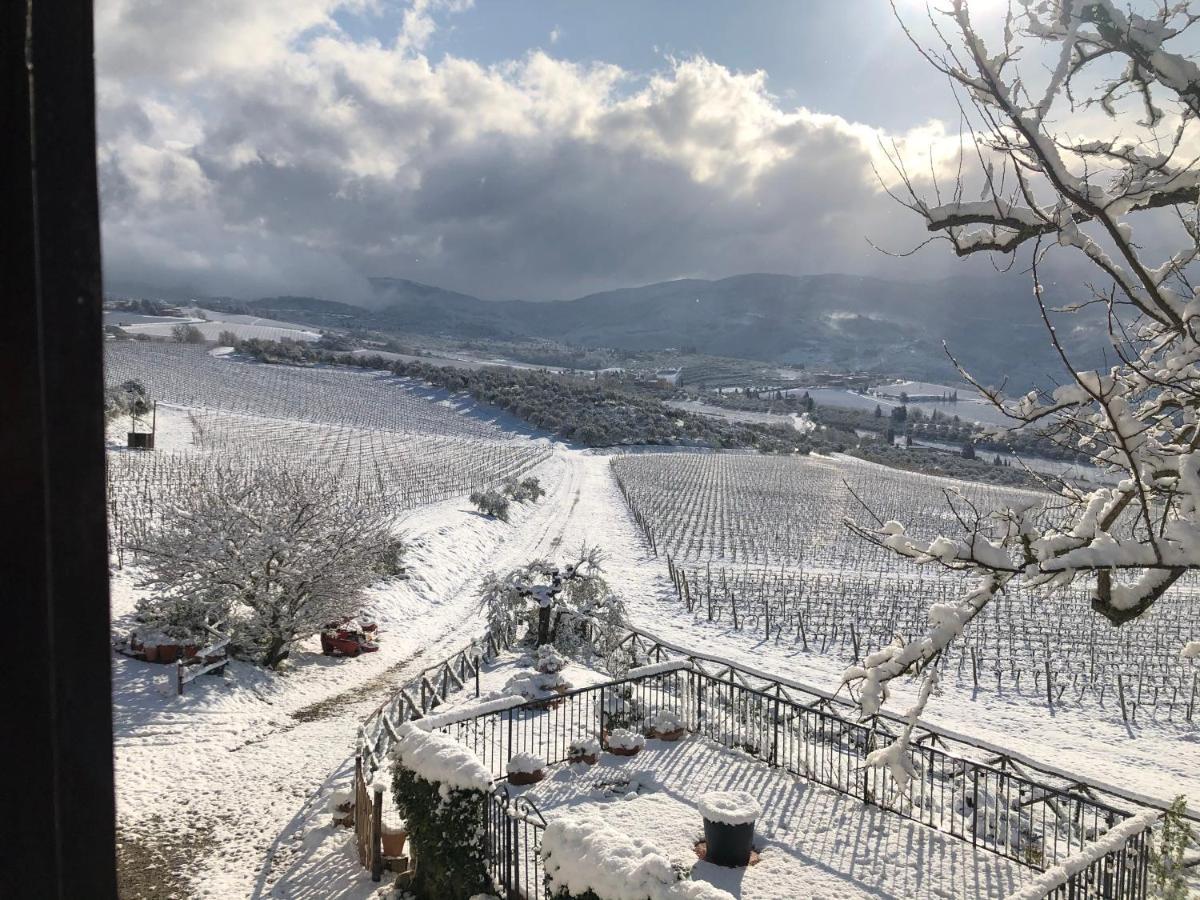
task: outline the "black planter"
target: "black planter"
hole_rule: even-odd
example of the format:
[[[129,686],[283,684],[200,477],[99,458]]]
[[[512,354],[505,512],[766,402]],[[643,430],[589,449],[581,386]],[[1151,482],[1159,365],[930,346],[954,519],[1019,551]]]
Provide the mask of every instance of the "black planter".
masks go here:
[[[746,867],[750,861],[753,842],[755,822],[751,821],[743,824],[731,825],[704,819],[704,831],[706,843],[705,861],[728,867]]]

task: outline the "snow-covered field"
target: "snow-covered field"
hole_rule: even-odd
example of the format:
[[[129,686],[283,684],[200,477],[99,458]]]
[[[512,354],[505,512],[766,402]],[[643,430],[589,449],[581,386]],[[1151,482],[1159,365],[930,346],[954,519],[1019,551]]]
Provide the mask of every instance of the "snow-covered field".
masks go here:
[[[139,376],[160,401],[158,451],[146,455],[112,448],[111,470],[191,457],[235,455],[240,449],[289,448],[307,466],[333,456],[355,460],[409,457],[449,470],[461,467],[473,448],[506,446],[532,468],[549,492],[539,503],[516,506],[510,525],[483,518],[467,505],[464,492],[400,510],[400,524],[410,542],[408,577],[374,588],[364,604],[381,626],[381,651],[354,659],[326,659],[312,639],[275,675],[235,661],[224,676],[203,676],[176,698],[168,668],[113,655],[114,713],[121,857],[128,896],[273,897],[366,897],[377,888],[357,865],[349,831],[333,828],[327,809],[330,796],[350,780],[356,727],[391,691],[483,630],[475,595],[482,576],[541,557],[564,558],[585,542],[603,548],[608,580],[625,598],[633,623],[670,641],[831,690],[848,660],[843,641],[798,643],[794,634],[747,623],[684,608],[668,575],[662,538],[656,558],[630,514],[610,469],[611,456],[552,443],[494,411],[379,373],[263,366],[218,358],[184,346],[109,344],[110,383]],[[992,856],[979,862],[954,842],[913,824],[900,836],[891,817],[759,767],[757,777],[779,780],[764,861],[742,885],[740,896],[987,896],[1008,887],[1009,865]],[[1019,690],[954,672],[927,710],[927,720],[1094,779],[1164,798],[1184,793],[1200,805],[1200,732],[1179,713],[1153,715],[1145,705],[1127,725],[1110,695],[1076,700],[1072,689],[1050,705],[1029,680]],[[850,545],[837,529],[844,493],[819,506],[819,495],[855,478],[878,477],[870,500],[903,508],[923,490],[921,476],[884,472],[848,460],[828,459],[798,471],[808,495],[791,501],[784,475],[748,501],[760,511],[750,525],[733,522],[740,469],[723,466],[712,490],[681,512],[679,546],[722,547],[713,571],[795,571],[801,546],[808,573],[835,580],[839,566],[877,576],[858,580],[859,606],[897,608],[898,598],[933,585]],[[655,826],[680,854],[691,835],[669,825],[687,812],[667,788],[683,776],[727,783],[750,765],[730,754],[687,766],[653,765],[662,790],[631,801],[605,801],[614,820]],[[113,572],[114,629],[126,629],[139,593],[136,568]],[[797,515],[779,535],[767,528],[771,493],[782,491]],[[488,673],[483,690],[503,684],[523,663],[506,658]],[[699,742],[670,750],[677,762],[698,751]],[[902,685],[894,707],[904,710],[912,692]],[[563,803],[573,787],[550,780],[540,790],[563,789]],[[803,877],[807,886],[780,895],[781,886]],[[396,480],[418,478],[411,467],[396,469]],[[689,559],[702,571],[710,559],[694,552]],[[885,864],[868,860],[883,841]],[[621,457],[672,460],[678,453]]]

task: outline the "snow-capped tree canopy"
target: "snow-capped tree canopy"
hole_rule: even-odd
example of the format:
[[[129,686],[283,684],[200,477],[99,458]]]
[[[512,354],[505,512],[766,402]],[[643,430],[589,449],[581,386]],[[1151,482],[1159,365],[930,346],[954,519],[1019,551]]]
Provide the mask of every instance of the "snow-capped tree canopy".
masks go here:
[[[381,577],[395,573],[404,546],[392,533],[389,517],[362,504],[353,493],[333,483],[281,470],[260,468],[248,471],[217,471],[213,478],[192,485],[174,500],[161,525],[138,550],[148,571],[142,585],[155,592],[141,607],[142,618],[162,628],[199,634],[214,627],[229,635],[236,650],[272,667],[284,660],[295,641],[314,634],[326,624],[359,612],[362,589]]]
[[[897,521],[850,522],[856,532],[906,557],[960,571],[971,581],[959,602],[933,606],[927,633],[876,652],[845,673],[867,716],[879,710],[891,679],[930,663],[999,593],[1016,584],[1048,590],[1082,582],[1089,586],[1095,611],[1117,626],[1143,614],[1187,573],[1200,568],[1200,288],[1191,287],[1199,248],[1200,69],[1191,58],[1172,50],[1172,41],[1196,22],[1185,4],[1153,4],[1142,15],[1106,0],[1021,0],[985,39],[963,0],[953,0],[929,14],[940,47],[917,49],[955,85],[970,132],[954,186],[935,186],[934,196],[920,196],[898,155],[893,159],[908,193],[895,195],[960,255],[991,252],[1003,263],[1023,249],[1031,256],[1032,292],[1064,371],[1061,385],[1016,398],[972,380],[966,365],[959,368],[1012,422],[1012,431],[1038,430],[1060,445],[1080,449],[1116,477],[1113,485],[1088,490],[1049,481],[1047,502],[994,510],[980,510],[959,496],[947,495],[962,531],[927,540]],[[1057,318],[1086,308],[1095,307],[1106,315],[1114,365],[1102,371],[1084,371],[1072,364],[1071,332]],[[1068,309],[1051,310],[1044,305],[1039,269],[1050,252],[1070,255],[1095,272]],[[874,762],[905,775],[897,753],[879,752]],[[1049,68],[1027,62],[1026,50],[1053,60]],[[927,685],[909,719],[914,722],[929,694]]]

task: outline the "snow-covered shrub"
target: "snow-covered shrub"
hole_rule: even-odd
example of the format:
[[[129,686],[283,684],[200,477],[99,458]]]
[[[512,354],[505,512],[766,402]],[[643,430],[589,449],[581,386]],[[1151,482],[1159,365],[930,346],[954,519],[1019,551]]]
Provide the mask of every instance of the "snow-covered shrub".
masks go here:
[[[603,728],[610,730],[622,728],[642,728],[645,717],[645,713],[640,700],[635,696],[631,684],[621,684],[603,692],[603,704],[597,696],[597,703],[600,720]]]
[[[469,501],[484,514],[503,522],[509,522],[509,510],[510,504],[508,498],[494,490],[472,492],[469,496]]]
[[[645,746],[645,737],[639,733],[622,728],[617,728],[608,735],[607,742],[609,748],[615,750],[637,750]]]
[[[672,864],[668,856],[646,840],[629,836],[607,823],[595,812],[553,818],[544,831],[540,849],[549,893],[557,900],[725,900],[733,900],[730,894],[708,883],[687,880],[683,868]]]
[[[559,673],[522,673],[510,677],[502,689],[502,693],[511,695],[516,694],[528,700],[538,700],[548,698],[551,694],[560,693],[570,688],[570,683]]]
[[[521,752],[513,755],[506,765],[507,774],[532,774],[545,768],[547,762],[536,754],[528,752]]]
[[[491,775],[475,754],[447,734],[425,731],[417,721],[402,725],[394,752],[396,762],[393,780],[393,794],[398,808],[406,823],[413,854],[420,862],[414,877],[413,887],[418,896],[464,900],[491,888],[487,869],[482,825],[489,793],[494,789]]]
[[[338,485],[300,474],[265,467],[247,471],[216,469],[206,480],[189,485],[166,510],[161,523],[138,550],[147,571],[140,585],[153,593],[139,605],[139,621],[146,626],[206,635],[214,627],[229,635],[233,652],[273,668],[286,658],[295,642],[318,632],[326,622],[342,620],[358,611],[360,591],[376,580],[379,561],[395,555],[397,543],[391,532],[389,515]]]
[[[1152,842],[1150,860],[1150,879],[1152,895],[1167,900],[1185,900],[1189,895],[1187,871],[1184,866],[1185,855],[1194,847],[1198,836],[1186,818],[1186,797],[1179,795],[1164,815],[1157,843]]]
[[[567,665],[567,660],[553,645],[548,644],[538,647],[535,666],[539,672],[550,674],[559,672]]]

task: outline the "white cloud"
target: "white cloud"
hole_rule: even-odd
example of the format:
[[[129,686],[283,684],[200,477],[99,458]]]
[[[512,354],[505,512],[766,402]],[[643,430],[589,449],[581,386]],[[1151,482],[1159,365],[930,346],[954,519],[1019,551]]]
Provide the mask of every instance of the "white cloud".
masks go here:
[[[366,275],[395,274],[489,295],[554,296],[678,275],[718,276],[743,271],[855,271],[872,264],[863,234],[900,229],[915,234],[919,226],[881,194],[869,169],[883,135],[871,127],[807,109],[785,109],[760,72],[739,73],[703,57],[671,61],[648,77],[605,64],[579,65],[538,51],[494,67],[451,56],[434,62],[422,53],[441,15],[463,10],[464,0],[414,0],[393,43],[352,39],[336,25],[334,0],[267,0],[254,4],[207,0],[166,7],[155,0],[100,0],[97,19],[101,175],[107,275],[117,280],[165,279],[200,290],[235,293],[302,292],[354,298]],[[958,146],[936,122],[910,134],[894,136],[905,155]]]

